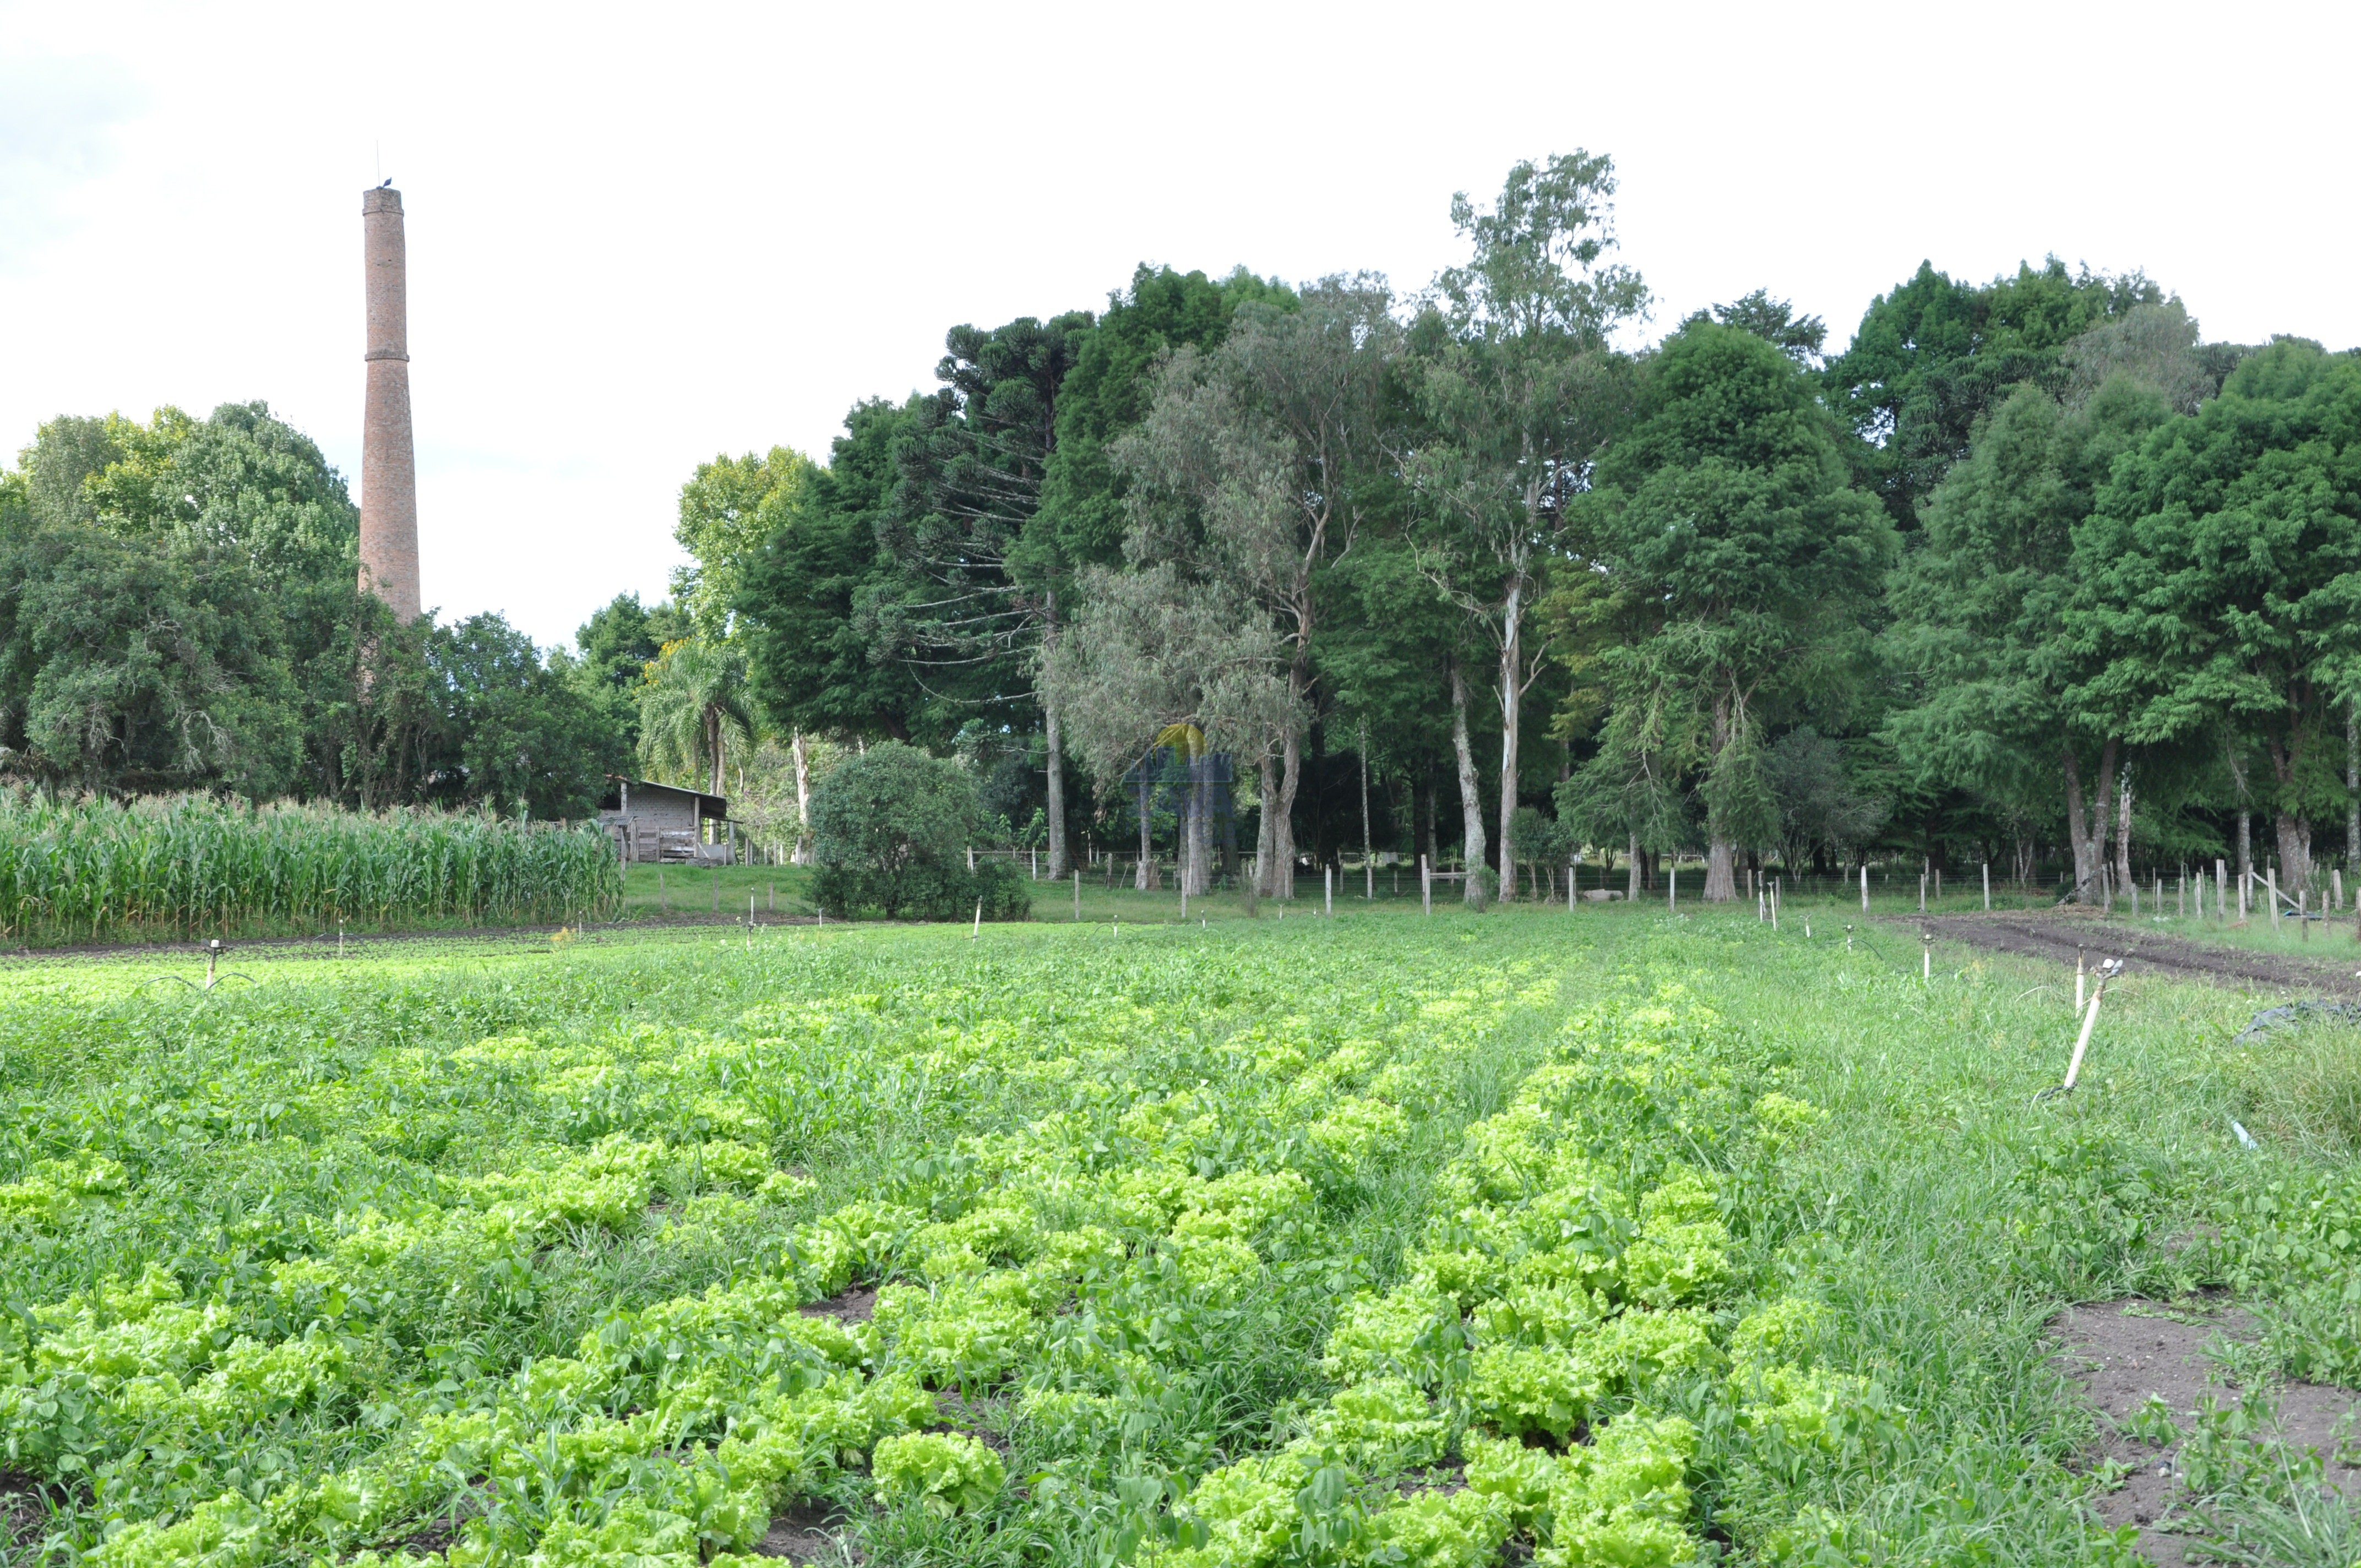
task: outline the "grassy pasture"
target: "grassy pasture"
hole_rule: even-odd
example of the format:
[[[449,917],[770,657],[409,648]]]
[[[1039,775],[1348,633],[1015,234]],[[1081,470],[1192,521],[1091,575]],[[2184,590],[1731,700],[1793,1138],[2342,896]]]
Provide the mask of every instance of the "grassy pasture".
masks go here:
[[[2262,1314],[2272,1365],[2337,1381],[2361,1376],[2352,1278],[2361,1198],[2350,1170],[2357,1036],[2315,1025],[2263,1048],[2228,1045],[2260,1000],[2149,976],[2113,988],[2080,1093],[2042,1102],[2073,1040],[2051,973],[1940,946],[1931,984],[1908,931],[1758,926],[1751,910],[1352,908],[1329,921],[1192,899],[1100,890],[1024,926],[598,929],[556,943],[385,942],[347,959],[241,954],[245,982],[198,992],[187,958],[45,962],[0,972],[1,1415],[20,1560],[254,1564],[398,1558],[686,1565],[757,1548],[776,1516],[879,1563],[1480,1563],[1534,1550],[1554,1562],[2122,1563],[2128,1548],[2090,1515],[2092,1420],[2050,1362],[2045,1328],[2061,1303],[2226,1285]],[[2224,1465],[2216,1534],[2288,1512],[2288,1487]]]

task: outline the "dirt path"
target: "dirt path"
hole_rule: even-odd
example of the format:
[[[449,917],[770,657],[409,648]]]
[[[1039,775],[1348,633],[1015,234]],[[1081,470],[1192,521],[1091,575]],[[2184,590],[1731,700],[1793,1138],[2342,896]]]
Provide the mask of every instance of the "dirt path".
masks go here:
[[[1888,917],[1888,923],[1931,930],[1938,937],[1984,948],[2073,964],[2079,951],[2093,964],[2110,958],[2126,959],[2125,973],[2158,973],[2241,989],[2361,997],[2361,948],[2344,958],[2306,959],[2205,944],[2148,929],[2134,929],[2069,913],[2012,912],[2006,913]]]
[[[2087,1398],[2103,1417],[2098,1459],[2114,1461],[2126,1472],[2122,1485],[2101,1495],[2096,1507],[2109,1526],[2135,1525],[2141,1530],[2136,1550],[2162,1568],[2183,1568],[2190,1537],[2156,1529],[2180,1501],[2179,1444],[2153,1445],[2123,1430],[2153,1395],[2162,1399],[2184,1431],[2201,1396],[2232,1404],[2237,1396],[2204,1347],[2213,1338],[2247,1339],[2255,1332],[2251,1318],[2235,1307],[2211,1311],[2168,1309],[2153,1302],[2129,1300],[2070,1308],[2056,1322],[2061,1367],[2082,1383]],[[2347,1389],[2290,1382],[2274,1389],[2279,1422],[2277,1440],[2294,1448],[2314,1450],[2327,1462],[2325,1479],[2348,1498],[2361,1497],[2361,1471],[2335,1460],[2342,1420],[2354,1409],[2356,1396]]]

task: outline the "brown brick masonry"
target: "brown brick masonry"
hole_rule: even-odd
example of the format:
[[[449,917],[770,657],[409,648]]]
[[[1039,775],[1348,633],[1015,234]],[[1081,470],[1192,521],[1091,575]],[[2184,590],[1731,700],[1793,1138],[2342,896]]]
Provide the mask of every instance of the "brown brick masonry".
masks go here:
[[[365,263],[368,326],[360,521],[360,586],[380,597],[405,622],[421,614],[413,436],[407,365],[405,247],[401,193],[389,187],[364,192]]]

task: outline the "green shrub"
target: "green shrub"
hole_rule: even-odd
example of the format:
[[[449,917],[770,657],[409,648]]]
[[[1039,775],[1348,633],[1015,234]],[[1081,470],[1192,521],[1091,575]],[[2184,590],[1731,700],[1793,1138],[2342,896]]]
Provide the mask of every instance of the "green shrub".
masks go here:
[[[981,902],[984,919],[1007,920],[1029,916],[1030,894],[1025,879],[1006,863],[987,862],[969,871],[965,853],[983,820],[974,782],[958,765],[899,742],[886,742],[847,761],[813,793],[810,809],[816,862],[815,898],[823,908],[846,916],[874,912],[892,919],[952,920],[971,917]]]

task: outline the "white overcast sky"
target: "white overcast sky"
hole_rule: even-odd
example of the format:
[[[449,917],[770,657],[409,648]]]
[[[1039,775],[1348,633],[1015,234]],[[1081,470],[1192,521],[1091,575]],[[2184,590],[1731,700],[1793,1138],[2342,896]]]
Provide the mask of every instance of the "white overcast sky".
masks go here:
[[[1979,280],[2048,253],[2108,270],[2144,269],[2183,296],[2211,338],[2361,341],[2350,84],[2361,10],[2342,6],[1453,5],[660,6],[18,5],[0,0],[0,455],[54,415],[265,399],[357,483],[363,366],[360,191],[389,175],[405,195],[424,598],[446,618],[497,609],[547,645],[617,592],[664,593],[677,488],[701,459],[783,443],[821,454],[853,400],[928,386],[946,327],[1100,305],[1141,260],[1300,279],[1369,268],[1414,291],[1456,256],[1449,196],[1493,192],[1511,161],[1583,147],[1615,157],[1624,252],[1659,295],[1655,326],[1761,286],[1827,318],[1840,346],[1869,301],[1920,261]]]

